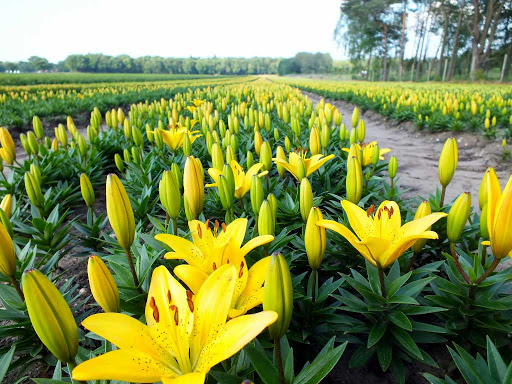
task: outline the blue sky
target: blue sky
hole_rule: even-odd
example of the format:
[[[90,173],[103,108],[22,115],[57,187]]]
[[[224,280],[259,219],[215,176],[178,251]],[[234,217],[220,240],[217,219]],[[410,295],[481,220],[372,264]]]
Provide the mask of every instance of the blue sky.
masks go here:
[[[25,60],[32,55],[43,56],[55,63],[73,53],[102,53],[112,55],[127,54],[133,57],[148,55],[183,57],[195,56],[202,57],[225,57],[229,56],[244,57],[260,56],[283,57],[292,56],[299,51],[328,52],[336,59],[343,56],[333,39],[333,33],[339,14],[339,0],[304,1],[300,0],[259,0],[255,1],[231,0],[206,1],[200,0],[159,1],[155,0],[132,1],[68,0],[0,0],[0,10],[3,17],[0,26],[0,60],[7,61]]]

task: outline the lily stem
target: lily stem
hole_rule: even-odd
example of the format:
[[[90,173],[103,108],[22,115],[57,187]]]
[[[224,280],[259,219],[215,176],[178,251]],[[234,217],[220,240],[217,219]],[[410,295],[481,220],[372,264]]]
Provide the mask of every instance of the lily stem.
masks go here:
[[[166,231],[168,230],[169,220],[170,222],[170,217],[168,213],[166,211],[166,215],[165,226]]]
[[[281,351],[280,343],[280,339],[275,339],[274,342],[276,357],[278,368],[279,375],[281,384],[285,384],[284,374],[282,358]]]
[[[317,273],[317,269],[313,269],[312,272],[312,301],[315,302],[316,300],[316,293],[317,277],[318,279]]]
[[[20,286],[18,282],[14,276],[11,276],[9,277],[12,284],[16,290],[22,301],[25,301],[25,298]]]
[[[414,252],[413,256],[411,258],[408,266],[405,272],[406,273],[407,273],[411,270],[412,270],[414,264],[417,258],[418,254],[419,253]]]
[[[462,268],[462,266],[460,265],[457,253],[455,249],[455,245],[451,242],[450,245],[451,254],[454,260],[456,267],[461,275],[468,284],[471,282],[469,277],[464,271]]]
[[[440,207],[443,207],[444,205],[445,195],[446,191],[446,187],[444,186],[442,186],[441,197],[440,203]]]
[[[129,248],[127,249],[125,249],[125,251],[130,268],[132,275],[134,283],[134,284],[137,288],[137,290],[141,293],[145,293],[139,285],[140,284],[137,276],[132,258],[131,252]]]
[[[378,271],[380,283],[381,289],[381,293],[384,298],[387,298],[387,293],[385,284],[384,273],[382,269],[378,267]]]
[[[487,253],[487,246],[483,246],[482,252],[482,256],[481,265],[484,266],[485,266]]]
[[[178,234],[178,223],[177,218],[173,218],[173,233],[176,237]]]

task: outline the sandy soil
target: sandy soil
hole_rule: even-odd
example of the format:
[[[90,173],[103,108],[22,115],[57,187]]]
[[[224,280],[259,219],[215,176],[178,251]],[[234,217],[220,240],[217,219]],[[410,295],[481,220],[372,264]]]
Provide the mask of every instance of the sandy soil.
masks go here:
[[[364,119],[366,126],[366,142],[377,140],[381,148],[392,148],[392,152],[385,157],[395,155],[398,161],[398,179],[397,184],[402,188],[407,190],[403,196],[409,198],[420,196],[427,197],[429,193],[435,193],[436,188],[440,186],[438,179],[438,160],[445,140],[450,137],[456,137],[459,150],[459,161],[457,170],[451,183],[447,188],[446,201],[450,202],[463,192],[467,191],[472,193],[473,206],[478,210],[478,192],[482,176],[486,169],[491,166],[495,168],[503,188],[512,172],[512,160],[503,160],[501,143],[489,140],[480,134],[468,132],[448,132],[434,133],[419,130],[410,122],[398,122],[384,117],[374,111],[367,111],[360,116]],[[336,105],[342,114],[345,123],[349,122],[355,105],[343,101],[326,99],[326,102]],[[303,92],[316,104],[322,97],[313,93]]]

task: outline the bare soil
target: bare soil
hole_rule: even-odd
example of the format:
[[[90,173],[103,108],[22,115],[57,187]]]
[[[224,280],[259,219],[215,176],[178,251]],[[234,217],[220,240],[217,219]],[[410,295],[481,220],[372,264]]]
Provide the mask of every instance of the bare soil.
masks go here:
[[[388,148],[392,150],[386,157],[395,156],[398,161],[398,177],[397,184],[404,190],[403,197],[410,198],[419,196],[428,197],[428,193],[435,193],[436,188],[440,187],[438,176],[438,160],[445,141],[450,137],[456,138],[459,151],[459,160],[456,172],[446,192],[446,202],[450,202],[463,192],[471,192],[473,206],[478,210],[478,193],[482,177],[486,169],[491,166],[495,168],[503,188],[512,172],[512,161],[502,159],[503,150],[500,143],[492,141],[477,133],[467,132],[445,132],[435,133],[425,130],[419,130],[412,122],[399,122],[385,117],[373,111],[369,110],[361,114],[366,126],[366,142],[377,141],[381,149]],[[350,119],[355,105],[343,101],[327,99],[325,101],[336,106],[343,115],[345,123]],[[304,92],[315,104],[320,101],[321,97],[315,93]]]

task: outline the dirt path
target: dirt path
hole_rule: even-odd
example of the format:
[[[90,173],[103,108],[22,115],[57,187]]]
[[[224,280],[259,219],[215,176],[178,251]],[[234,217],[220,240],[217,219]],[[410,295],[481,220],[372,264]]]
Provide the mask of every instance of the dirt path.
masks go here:
[[[430,193],[434,193],[439,184],[438,177],[438,160],[445,140],[449,137],[456,137],[459,151],[459,161],[456,173],[446,192],[446,201],[451,201],[464,191],[468,191],[472,193],[473,206],[478,210],[478,191],[483,174],[488,167],[493,166],[496,170],[503,188],[512,172],[512,160],[503,160],[501,143],[490,141],[481,135],[469,132],[452,132],[432,133],[428,131],[420,131],[410,122],[401,123],[384,117],[374,111],[367,111],[361,115],[366,125],[366,142],[377,140],[381,148],[392,148],[391,154],[398,159],[398,173],[399,179],[397,183],[402,189],[408,189],[403,196],[409,198],[420,196],[426,197]],[[346,124],[350,121],[354,105],[343,101],[326,99],[325,101],[335,105],[343,115],[343,120]],[[315,93],[304,92],[315,104],[320,101],[321,97]]]

